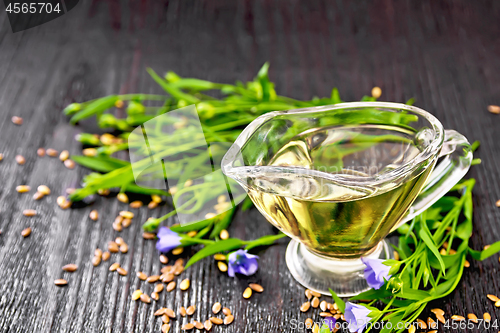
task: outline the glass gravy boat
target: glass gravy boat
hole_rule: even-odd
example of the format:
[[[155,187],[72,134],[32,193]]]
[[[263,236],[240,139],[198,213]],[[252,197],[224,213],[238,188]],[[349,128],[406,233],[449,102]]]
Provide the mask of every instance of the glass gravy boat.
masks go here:
[[[286,262],[293,277],[306,287],[324,294],[329,294],[328,288],[332,288],[340,296],[353,296],[369,288],[362,273],[365,267],[360,257],[387,259],[393,255],[384,240],[385,236],[426,209],[441,197],[466,174],[472,160],[471,148],[466,138],[453,130],[444,130],[442,124],[431,114],[416,107],[402,104],[381,102],[356,102],[268,113],[259,117],[247,126],[223,158],[222,171],[241,185],[259,210],[269,222],[293,239],[287,249]]]

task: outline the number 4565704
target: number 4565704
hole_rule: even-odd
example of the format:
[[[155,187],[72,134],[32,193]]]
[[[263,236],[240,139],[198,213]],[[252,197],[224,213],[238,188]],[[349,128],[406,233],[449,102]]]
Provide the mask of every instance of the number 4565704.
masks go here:
[[[21,13],[51,13],[53,12],[60,13],[61,11],[59,3],[55,4],[54,6],[50,3],[38,2],[40,3],[9,3],[6,9],[7,13],[16,13],[14,14]]]

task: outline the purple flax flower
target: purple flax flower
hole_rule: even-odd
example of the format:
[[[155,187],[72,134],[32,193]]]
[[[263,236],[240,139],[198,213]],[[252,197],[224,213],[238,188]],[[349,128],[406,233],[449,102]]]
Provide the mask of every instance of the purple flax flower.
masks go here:
[[[177,233],[172,231],[167,227],[160,227],[160,228],[157,234],[158,240],[156,246],[157,250],[161,252],[168,252],[182,244],[181,243],[181,238]]]
[[[228,276],[234,277],[236,272],[244,275],[249,276],[255,273],[258,268],[258,264],[257,260],[259,257],[255,255],[248,254],[246,250],[239,250],[229,254],[228,259]]]
[[[337,320],[333,317],[325,317],[323,324],[323,327],[326,324],[330,331],[331,332],[333,332],[335,327],[336,321]]]
[[[346,320],[349,324],[349,331],[354,332],[361,333],[364,329],[371,319],[368,315],[370,314],[370,310],[364,306],[347,302],[346,304],[345,311],[344,315]]]
[[[361,258],[362,262],[367,266],[364,271],[364,275],[367,282],[369,286],[375,289],[379,289],[385,282],[384,279],[389,280],[391,276],[388,271],[392,268],[384,264],[383,265],[383,260],[379,259],[371,259]]]

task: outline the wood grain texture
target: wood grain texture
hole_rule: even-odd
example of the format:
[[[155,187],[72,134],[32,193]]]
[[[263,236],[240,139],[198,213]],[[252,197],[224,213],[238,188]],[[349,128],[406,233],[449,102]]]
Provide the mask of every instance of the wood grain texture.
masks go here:
[[[0,151],[5,156],[0,168],[0,332],[160,332],[160,321],[152,315],[160,305],[175,308],[196,304],[195,321],[208,318],[212,303],[219,301],[232,310],[236,320],[228,327],[214,327],[213,332],[290,332],[293,319],[302,322],[309,316],[298,310],[304,300],[303,289],[289,274],[284,261],[286,240],[261,253],[259,273],[246,279],[232,279],[220,273],[212,260],[204,260],[182,274],[180,278],[191,278],[192,285],[188,292],[163,292],[158,302],[148,305],[131,301],[131,293],[139,287],[150,293],[154,287],[137,280],[135,272],[158,273],[161,267],[153,241],[142,240],[140,224],[150,216],[161,216],[169,210],[166,206],[152,212],[144,208],[137,210],[133,225],[119,234],[131,246],[128,255],[113,255],[109,262],[93,268],[91,261],[94,251],[119,235],[110,227],[114,217],[127,206],[113,199],[99,198],[90,207],[61,211],[54,202],[67,188],[77,186],[88,171],[82,168],[67,170],[58,159],[35,156],[38,146],[79,153],[81,147],[73,138],[78,132],[95,130],[93,121],[85,121],[75,129],[60,112],[66,104],[120,92],[161,92],[144,71],[149,66],[160,72],[173,70],[183,76],[192,76],[222,82],[251,79],[266,60],[271,62],[270,75],[279,93],[299,98],[329,95],[332,87],[337,86],[344,100],[358,100],[376,84],[383,89],[382,100],[403,102],[415,96],[417,105],[436,115],[445,125],[483,143],[476,155],[484,161],[468,173],[478,181],[474,192],[474,233],[471,243],[477,249],[500,239],[500,210],[493,205],[500,197],[500,117],[486,112],[487,104],[500,104],[500,3],[496,1],[316,1],[239,1],[223,0],[201,1],[96,1],[82,3],[61,18],[30,30],[12,34],[5,13],[0,16]],[[488,313],[500,321],[500,310],[485,298],[487,293],[500,294],[500,265],[496,256],[483,262],[471,262],[458,288],[447,298],[434,304],[450,314]],[[256,210],[239,213],[229,232],[238,238],[253,239],[275,231]],[[51,195],[37,202],[32,201],[32,194],[18,194],[14,188],[21,183],[35,187],[44,183],[52,189]],[[267,290],[245,301],[241,295],[248,282],[259,282]],[[130,272],[125,278],[107,270],[112,262],[118,262]],[[75,262],[79,267],[76,273],[63,273],[61,266]],[[64,277],[70,282],[66,288],[54,287],[53,280]],[[27,208],[34,208],[40,213],[28,219],[20,213]],[[24,125],[14,126],[9,119],[14,115],[24,117]],[[87,217],[91,209],[98,209],[100,217],[96,223]],[[28,160],[24,166],[16,165],[15,154],[22,154]],[[31,236],[23,240],[20,233],[27,225],[33,228]],[[179,332],[185,318],[174,321],[171,332]]]

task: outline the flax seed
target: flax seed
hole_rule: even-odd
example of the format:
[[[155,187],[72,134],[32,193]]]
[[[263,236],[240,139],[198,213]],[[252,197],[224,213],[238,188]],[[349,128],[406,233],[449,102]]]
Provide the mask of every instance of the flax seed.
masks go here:
[[[13,116],[11,119],[12,123],[16,124],[14,125],[19,125],[19,126],[23,124],[23,118],[17,116]]]
[[[168,308],[165,311],[165,313],[168,317],[173,318],[177,317],[176,316],[175,313],[172,309]]]
[[[183,325],[181,329],[184,330],[190,330],[194,328],[194,325],[192,323],[188,323],[184,325]]]
[[[208,213],[205,215],[205,219],[211,219],[215,217],[217,215],[214,213],[210,213],[212,212]]]
[[[122,223],[122,225],[124,228],[128,228],[131,224],[132,220],[130,219],[124,219]]]
[[[309,309],[311,305],[312,304],[308,301],[304,303],[303,303],[300,308],[300,311],[303,312],[307,312]]]
[[[252,289],[248,287],[247,287],[243,293],[243,298],[247,299],[251,297],[252,293]]]
[[[38,213],[35,210],[31,209],[27,209],[23,211],[23,215],[29,217],[35,216]]]
[[[462,316],[458,315],[453,315],[451,318],[452,320],[457,321],[463,321],[466,319]]]
[[[489,105],[487,108],[490,113],[496,114],[500,114],[500,106],[496,105]]]
[[[170,329],[170,325],[168,323],[164,323],[166,324],[163,324],[161,329],[162,331],[162,333],[169,333]]]
[[[165,314],[165,312],[166,308],[161,308],[157,310],[154,314],[154,316],[161,316]]]
[[[74,169],[76,165],[74,161],[69,159],[68,159],[64,161],[64,164],[66,168],[70,169]]]
[[[62,279],[58,279],[54,281],[54,284],[57,286],[63,286],[67,285],[68,282],[66,280]]]
[[[64,162],[65,161],[69,158],[69,151],[65,150],[64,150],[60,153],[59,157],[60,161]]]
[[[204,327],[203,323],[202,323],[198,321],[193,321],[194,326],[198,329],[201,330],[205,329],[204,328]]]
[[[222,307],[221,303],[217,302],[213,304],[212,308],[212,312],[215,314],[219,313]]]
[[[467,268],[470,267],[470,262],[469,262],[466,260],[465,259],[464,266],[465,267]]]
[[[82,150],[82,153],[84,156],[93,157],[97,155],[97,149],[95,148],[87,148]]]
[[[231,310],[229,308],[225,307],[222,309],[223,314],[227,316],[230,315],[231,315]]]
[[[494,306],[495,304],[495,307],[499,308],[497,307],[500,307],[500,300],[496,302],[495,302]]]
[[[411,325],[408,329],[408,333],[415,333],[416,331],[416,329],[414,325]]]
[[[192,230],[191,232],[190,230],[187,234],[187,236],[192,238],[193,237],[197,235],[197,231],[196,230]]]
[[[494,302],[500,301],[499,300],[499,299],[496,295],[488,294],[487,297],[489,299]]]
[[[154,209],[158,207],[158,203],[157,203],[153,201],[149,202],[147,206],[149,210],[150,209]]]
[[[41,157],[45,156],[46,152],[44,148],[38,148],[37,150],[37,154],[40,158]]]
[[[155,194],[151,195],[151,199],[153,203],[154,202],[158,204],[162,202],[162,200],[160,196]]]
[[[210,321],[214,324],[219,325],[223,324],[223,320],[219,318],[215,317],[210,317]]]
[[[75,272],[77,270],[78,266],[75,264],[68,264],[62,267],[63,272],[64,271],[69,272]]]
[[[184,265],[184,260],[183,258],[180,258],[176,259],[176,260],[174,264],[176,266],[180,266]]]
[[[108,189],[99,189],[98,188],[97,193],[102,196],[106,196],[110,194],[110,190]]]
[[[228,267],[223,261],[219,261],[217,264],[220,271],[223,272],[227,272],[228,268]]]
[[[18,185],[20,186],[16,186],[16,191],[19,193],[25,193],[30,191],[31,190],[30,186],[26,185]]]
[[[140,280],[145,281],[147,278],[146,274],[145,274],[142,272],[137,272],[137,276]]]
[[[307,299],[311,299],[312,297],[312,291],[310,289],[306,289],[305,291],[305,295]]]
[[[431,308],[431,312],[435,314],[437,314],[444,315],[445,313],[442,309],[436,308],[432,309]]]
[[[425,321],[424,321],[421,319],[417,319],[418,327],[419,329],[423,329],[425,330],[427,329],[427,325],[426,325]]]
[[[227,230],[225,230],[225,229],[221,231],[219,237],[223,240],[225,240],[229,238],[229,234]]]
[[[2,161],[4,157],[4,156],[1,152],[0,154],[0,161]]]
[[[136,200],[138,201],[134,201],[129,204],[130,207],[134,209],[138,209],[138,208],[142,207],[143,204],[142,201]]]
[[[118,274],[123,275],[121,276],[126,276],[128,273],[126,270],[121,267],[120,266],[117,270]]]
[[[222,254],[215,254],[214,257],[215,260],[221,261],[225,261],[226,259],[226,255]]]
[[[177,282],[173,281],[169,283],[168,284],[166,288],[166,291],[169,292],[170,292],[175,289],[176,285],[176,283]]]
[[[119,247],[117,243],[113,241],[112,241],[108,243],[108,251],[112,253],[118,253],[119,251]]]
[[[160,300],[159,299],[159,294],[156,292],[154,292],[151,294],[151,298],[156,301]]]
[[[119,247],[119,250],[120,252],[126,254],[124,253],[128,253],[129,248],[127,244],[125,243],[123,244]]]
[[[120,264],[118,263],[114,263],[109,267],[109,271],[113,271],[111,272],[118,270],[116,269],[120,268]]]
[[[495,207],[500,207],[500,200],[497,200],[495,204],[497,206]]]
[[[38,192],[37,192],[33,195],[33,199],[35,200],[39,200],[43,198],[45,196],[42,193]]]
[[[376,86],[372,88],[371,93],[372,97],[377,98],[377,99],[381,96],[382,92],[381,88]]]
[[[101,257],[102,257],[103,253],[101,249],[97,248],[94,252],[94,256]]]
[[[321,301],[319,305],[320,309],[324,312],[328,310],[327,309],[328,306],[326,301]]]
[[[49,187],[45,185],[40,185],[39,187],[38,185],[37,191],[42,194],[45,195],[50,195],[51,193],[51,191]]]
[[[311,306],[314,308],[317,308],[318,307],[320,302],[318,297],[315,296],[312,300],[311,302]]]
[[[102,254],[102,260],[105,261],[109,260],[110,258],[110,252],[106,251]]]
[[[254,283],[250,283],[249,286],[252,290],[260,293],[264,291],[264,289],[261,285]]]
[[[312,328],[314,323],[312,319],[311,318],[307,318],[305,321],[305,328],[310,329]]]
[[[118,237],[115,239],[115,243],[119,246],[123,245],[124,243],[125,245],[125,242],[122,237]]]
[[[151,303],[151,299],[148,295],[143,293],[143,294],[140,295],[140,300],[144,303],[149,303],[147,304]]]
[[[469,313],[467,316],[467,318],[471,321],[475,323],[478,323],[478,319],[476,315],[472,313]]]
[[[160,283],[156,285],[154,289],[155,292],[157,293],[161,293],[164,289],[164,285]]]
[[[176,248],[172,250],[172,254],[177,255],[181,254],[183,252],[184,248],[183,247],[179,247],[177,248]]]
[[[146,280],[146,282],[150,283],[154,283],[158,281],[159,280],[159,276],[157,275],[152,275],[154,276],[149,276]]]
[[[394,260],[399,261],[400,259],[399,253],[398,252],[394,250],[393,252]]]
[[[186,310],[186,314],[190,316],[193,315],[196,309],[196,306],[194,305],[189,306]]]
[[[233,322],[234,318],[234,316],[232,315],[230,315],[224,318],[224,324],[227,325],[231,324]]]
[[[437,323],[430,317],[428,317],[427,320],[427,324],[429,328],[430,329],[437,328]]]
[[[121,216],[124,218],[126,218],[133,219],[134,215],[135,214],[129,211],[120,211],[119,214]]]
[[[446,321],[443,315],[439,313],[435,313],[437,320],[444,324],[445,324]]]
[[[183,317],[187,316],[186,315],[186,309],[183,307],[182,306],[179,310],[179,314]]]
[[[323,317],[332,317],[332,314],[328,312],[320,312],[320,316]]]
[[[172,273],[166,273],[163,275],[162,282],[167,283],[172,282],[174,278],[174,274]]]
[[[161,318],[163,323],[168,324],[170,321],[170,317],[168,317],[165,313]]]
[[[312,332],[313,333],[319,333],[320,329],[319,325],[316,323],[313,325]]]
[[[46,151],[46,154],[51,157],[57,157],[58,155],[58,151],[54,149],[50,148],[49,147]]]
[[[124,193],[119,193],[117,196],[118,201],[122,202],[123,203],[128,203],[129,201],[128,196]]]
[[[203,325],[206,331],[210,331],[212,327],[212,322],[210,320],[206,320],[204,323],[204,325]]]
[[[101,257],[95,256],[94,256],[92,260],[92,263],[94,267],[96,267],[100,265],[101,261]]]
[[[21,235],[25,238],[29,236],[31,234],[32,230],[29,226],[28,228],[24,229],[21,233]]]
[[[189,279],[185,279],[181,281],[180,285],[180,289],[184,291],[188,289],[190,286],[190,281]]]
[[[159,258],[161,263],[163,264],[167,264],[168,262],[168,258],[164,255],[160,255],[160,257]]]
[[[99,216],[98,211],[96,210],[92,210],[89,215],[89,218],[94,221],[97,221]]]
[[[486,313],[483,314],[483,317],[484,321],[489,322],[491,321],[491,316],[490,314],[486,312]]]
[[[134,291],[132,295],[132,300],[134,301],[138,300],[141,296],[143,294],[141,290],[137,289],[139,290]]]
[[[312,295],[319,298],[322,296],[321,293],[311,290]]]

